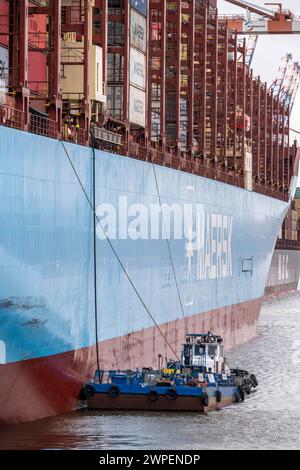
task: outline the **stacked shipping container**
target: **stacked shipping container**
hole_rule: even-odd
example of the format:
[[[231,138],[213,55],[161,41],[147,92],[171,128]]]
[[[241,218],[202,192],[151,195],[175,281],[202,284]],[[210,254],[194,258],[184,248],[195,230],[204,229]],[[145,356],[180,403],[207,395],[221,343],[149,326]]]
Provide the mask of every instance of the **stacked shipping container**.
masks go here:
[[[252,77],[252,72],[246,65],[246,50],[245,41],[240,42],[224,21],[219,21],[217,12],[208,2],[199,0],[173,1],[150,0],[149,14],[150,18],[149,63],[149,107],[151,140],[166,145],[180,157],[183,153],[186,159],[194,159],[206,166],[213,169],[216,175],[222,171],[242,178],[246,189],[252,189],[252,180],[257,191],[262,186],[287,191],[291,168],[288,137],[289,133],[288,121],[289,111],[268,90],[266,84]]]
[[[80,142],[88,143],[90,123],[104,131],[97,132],[99,147],[103,136],[120,134],[110,146],[109,150],[199,174],[277,197],[286,199],[296,151],[289,148],[289,107],[271,92],[259,78],[254,78],[246,63],[246,46],[217,14],[216,2],[207,0],[94,0],[70,0],[23,2],[1,0],[0,40],[14,44],[10,51],[19,50],[18,61],[12,53],[12,64],[5,90],[9,90],[5,100],[8,105],[10,96],[14,96],[14,106],[26,116],[20,120],[20,128],[31,120],[25,100],[29,99],[30,105],[43,111],[53,122],[43,121],[44,128],[51,125],[51,131],[42,132],[49,136],[61,135],[61,122],[71,113],[75,113],[85,136]],[[23,30],[29,26],[34,30],[32,42],[24,40]],[[12,14],[18,19],[15,25],[8,21]],[[42,133],[36,125],[28,130]],[[27,7],[29,12],[29,23],[26,15]],[[26,71],[27,57],[29,66]]]
[[[3,93],[8,93],[9,77],[9,60],[8,43],[8,39],[6,36],[0,35],[0,103],[4,101]],[[9,8],[8,2],[0,0],[0,29],[2,30],[7,27]]]
[[[108,44],[107,67],[107,114],[122,121],[129,122],[134,125],[144,128],[146,127],[146,81],[147,59],[147,3],[143,0],[133,0],[129,1],[117,0],[108,0]]]

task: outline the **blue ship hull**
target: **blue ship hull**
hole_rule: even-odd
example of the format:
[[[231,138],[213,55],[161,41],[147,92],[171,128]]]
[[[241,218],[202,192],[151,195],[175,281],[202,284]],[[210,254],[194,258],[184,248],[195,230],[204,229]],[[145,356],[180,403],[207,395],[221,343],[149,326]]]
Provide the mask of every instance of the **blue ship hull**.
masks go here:
[[[253,336],[260,300],[263,295],[276,238],[288,207],[285,202],[205,178],[159,166],[153,168],[152,164],[96,150],[96,207],[101,206],[100,217],[104,226],[107,222],[103,204],[116,208],[115,228],[111,226],[109,235],[122,263],[155,320],[161,327],[176,351],[184,335],[184,324],[167,242],[156,233],[149,240],[131,213],[125,221],[120,217],[125,199],[130,212],[136,203],[147,209],[158,204],[160,195],[162,205],[196,208],[188,219],[186,236],[178,240],[175,236],[178,226],[173,226],[169,243],[185,315],[190,331],[203,329],[194,327],[201,321],[223,335],[227,347]],[[63,357],[67,376],[61,370],[60,378],[71,385],[67,392],[73,395],[65,404],[43,406],[41,394],[38,410],[32,417],[46,416],[74,406],[75,395],[91,370],[95,369],[95,346],[96,342],[93,275],[93,214],[60,142],[0,126],[0,385],[0,405],[4,409],[5,389],[11,386],[14,374],[28,367],[45,367],[48,361],[60,364],[58,357]],[[100,358],[103,367],[152,365],[158,354],[171,355],[134,291],[107,241],[97,237],[98,335],[101,350]],[[92,201],[93,189],[92,149],[72,144],[64,144],[88,196]],[[22,417],[22,410],[12,417],[13,411],[2,411],[4,422],[28,419],[32,416]],[[135,235],[140,230],[139,239],[125,238],[127,223],[135,224]],[[127,234],[132,235],[132,224]]]

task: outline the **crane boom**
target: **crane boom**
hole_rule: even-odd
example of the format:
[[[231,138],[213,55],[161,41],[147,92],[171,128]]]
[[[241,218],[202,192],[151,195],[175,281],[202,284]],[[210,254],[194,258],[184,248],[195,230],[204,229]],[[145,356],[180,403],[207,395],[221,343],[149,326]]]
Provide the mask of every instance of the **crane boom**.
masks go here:
[[[224,0],[227,1],[227,2],[239,7],[246,9],[251,12],[255,13],[259,15],[263,15],[271,19],[274,19],[274,13],[272,10],[259,6],[256,5],[247,1],[237,0]]]
[[[225,16],[226,24],[237,34],[250,35],[247,47],[246,62],[250,67],[253,56],[258,36],[262,34],[300,34],[300,18],[295,17],[290,10],[284,10],[281,3],[267,3],[267,5],[277,6],[277,11],[273,11],[244,0],[226,0],[227,2],[242,8],[246,9],[246,16],[241,15],[231,16]],[[282,58],[276,79],[269,88],[273,91],[273,95],[278,97],[285,107],[291,113],[298,90],[300,86],[300,66],[298,62],[292,62],[292,54],[287,54]],[[252,13],[256,13],[254,18]]]
[[[300,77],[300,67],[298,62],[291,62],[288,66],[286,75],[283,84],[282,89],[280,95],[281,100],[284,102],[286,109],[287,107],[291,113],[299,87]]]
[[[295,84],[293,92],[291,99],[290,106],[290,112],[292,112],[293,108],[297,95],[300,85],[300,76],[299,74],[297,82]]]
[[[248,38],[246,49],[246,64],[247,64],[249,68],[251,67],[254,55],[258,40],[258,36],[256,35],[250,35]]]
[[[285,80],[288,67],[289,64],[292,60],[292,54],[289,53],[282,57],[281,61],[276,78],[272,84],[269,89],[273,89],[273,95],[275,96],[279,96],[281,92],[284,81]]]
[[[247,15],[224,16],[229,28],[240,34],[260,35],[265,34],[300,34],[300,18],[294,16],[290,10],[283,10],[281,4],[274,4],[279,6],[278,10],[274,12],[246,1],[236,0],[226,0],[227,2],[246,9]],[[255,12],[255,16],[250,14]]]

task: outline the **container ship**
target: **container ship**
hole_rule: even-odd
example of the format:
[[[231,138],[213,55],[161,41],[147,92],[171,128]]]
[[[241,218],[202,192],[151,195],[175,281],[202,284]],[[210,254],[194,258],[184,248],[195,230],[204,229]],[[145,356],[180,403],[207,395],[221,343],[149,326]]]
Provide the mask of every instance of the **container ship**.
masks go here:
[[[23,422],[66,412],[80,407],[79,394],[82,384],[93,375],[96,368],[122,369],[156,365],[158,357],[169,358],[184,340],[186,332],[211,331],[223,337],[227,348],[253,338],[277,236],[291,201],[299,156],[298,148],[289,142],[290,99],[281,97],[254,75],[247,62],[247,41],[234,32],[227,20],[218,16],[216,1],[201,0],[102,0],[10,1],[0,0],[0,415],[0,425]]]
[[[271,263],[266,289],[266,295],[279,294],[294,291],[300,288],[300,221],[300,188],[298,187],[296,191],[294,199],[291,204],[279,233]]]

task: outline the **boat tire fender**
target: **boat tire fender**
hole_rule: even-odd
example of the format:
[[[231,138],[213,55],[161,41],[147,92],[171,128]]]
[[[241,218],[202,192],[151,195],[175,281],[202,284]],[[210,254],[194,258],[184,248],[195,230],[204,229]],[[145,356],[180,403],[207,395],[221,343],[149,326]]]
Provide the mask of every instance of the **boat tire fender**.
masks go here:
[[[207,393],[208,392],[204,392],[202,395],[202,404],[207,407],[209,404],[209,397]]]
[[[257,387],[258,386],[258,382],[255,375],[253,374],[251,374],[250,377],[250,379],[254,387]]]
[[[95,390],[93,386],[89,384],[86,384],[81,390],[80,395],[80,399],[85,400],[88,398],[93,397],[95,394]]]
[[[159,395],[157,391],[155,390],[150,390],[148,394],[148,399],[153,402],[157,401],[159,399]]]
[[[110,397],[115,398],[119,396],[120,392],[120,391],[119,387],[118,387],[114,385],[113,385],[108,389],[107,393],[108,393]]]
[[[216,398],[216,402],[219,403],[220,403],[222,398],[222,394],[220,390],[216,390],[216,395],[215,393]]]
[[[169,400],[175,400],[177,397],[177,393],[175,389],[173,388],[171,388],[166,391],[166,398]]]
[[[239,394],[241,402],[244,402],[245,398],[245,394],[243,390],[241,389],[243,388],[239,388]]]

